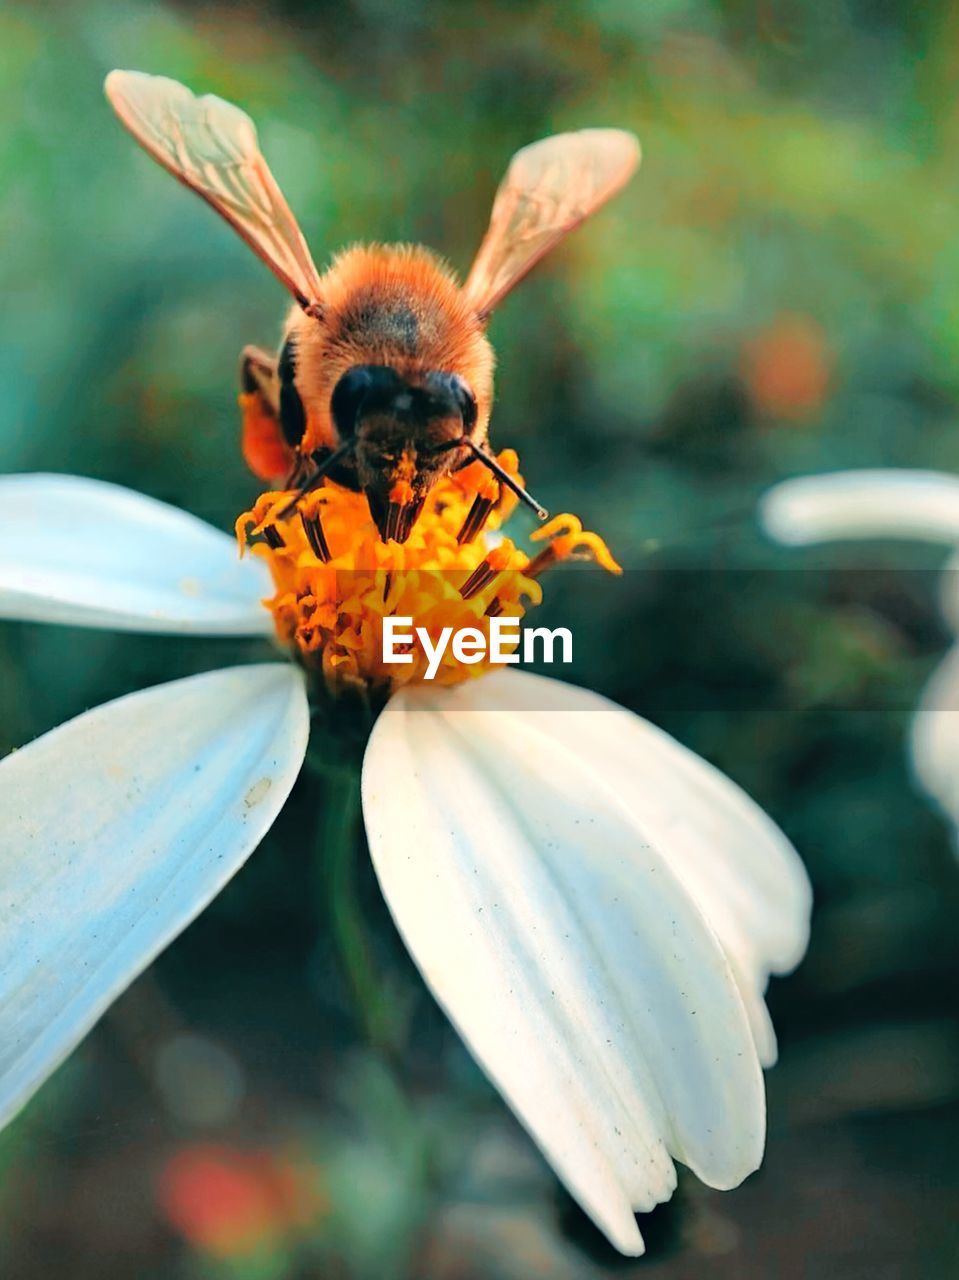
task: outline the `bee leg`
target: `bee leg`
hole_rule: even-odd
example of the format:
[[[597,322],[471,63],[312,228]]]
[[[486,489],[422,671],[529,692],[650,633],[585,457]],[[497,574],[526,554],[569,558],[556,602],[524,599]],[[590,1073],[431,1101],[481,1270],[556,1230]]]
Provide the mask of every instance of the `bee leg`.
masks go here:
[[[240,361],[240,372],[241,386],[244,393],[261,392],[273,411],[274,415],[278,415],[279,389],[277,357],[251,343],[243,348]]]
[[[239,400],[242,412],[242,452],[249,468],[257,477],[272,484],[283,483],[295,463],[297,454],[284,437],[280,419],[280,382],[277,359],[255,346],[247,346],[242,352],[240,369],[241,389]]]

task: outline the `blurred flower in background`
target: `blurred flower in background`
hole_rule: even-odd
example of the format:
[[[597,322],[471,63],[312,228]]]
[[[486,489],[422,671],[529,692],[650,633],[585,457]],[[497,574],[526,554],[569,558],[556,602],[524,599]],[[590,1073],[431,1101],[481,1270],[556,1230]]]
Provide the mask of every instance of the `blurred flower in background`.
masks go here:
[[[156,1049],[153,1071],[156,1086],[171,1114],[181,1121],[197,1127],[212,1127],[232,1121],[242,1105],[245,1088],[243,1072],[233,1055],[223,1047],[202,1036],[179,1031],[160,1042]]]
[[[889,470],[854,471],[799,478],[784,482],[764,495],[760,509],[763,524],[769,535],[787,545],[800,546],[835,540],[872,539],[910,539],[959,548],[959,478],[939,473]],[[959,648],[952,648],[923,691],[911,730],[911,757],[919,782],[955,822],[959,824]],[[955,576],[959,561],[954,554],[942,577],[941,600],[945,618],[954,631],[959,625],[959,596]]]
[[[326,1199],[317,1184],[316,1172],[273,1150],[246,1151],[222,1144],[197,1143],[183,1146],[166,1160],[157,1182],[157,1202],[170,1227],[195,1249],[222,1258],[236,1258],[273,1250],[311,1225],[326,1209]]]
[[[800,422],[817,416],[828,397],[831,360],[824,334],[816,322],[807,317],[787,314],[778,317],[767,329],[746,342],[743,351],[743,380],[755,408],[762,417]]]

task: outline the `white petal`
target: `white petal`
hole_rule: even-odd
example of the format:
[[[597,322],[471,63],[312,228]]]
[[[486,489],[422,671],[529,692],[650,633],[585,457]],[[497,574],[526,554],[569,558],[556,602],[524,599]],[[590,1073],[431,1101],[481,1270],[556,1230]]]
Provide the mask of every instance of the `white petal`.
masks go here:
[[[133,631],[211,635],[256,635],[272,633],[272,621],[261,600],[272,592],[266,566],[249,556],[240,562],[235,539],[180,510],[118,486],[80,477],[39,474],[0,478],[0,617]]]
[[[954,822],[959,823],[959,647],[953,647],[928,682],[912,725],[911,744],[913,766],[918,779],[931,796],[938,801]]]
[[[771,820],[729,779],[656,727],[594,693],[560,682],[511,671],[492,676],[485,696],[521,709],[601,772],[639,828],[668,853],[671,868],[682,879],[721,942],[743,995],[763,1065],[771,1065],[776,1056],[775,1037],[762,999],[770,972],[787,972],[799,962],[808,945],[811,893],[808,877],[794,849]]]
[[[133,694],[88,712],[6,757],[0,770],[0,1125],[11,1118],[131,981],[196,916],[238,870],[272,824],[300,769],[308,735],[308,712],[301,674],[286,664],[266,664],[204,674]]]
[[[954,632],[959,633],[959,555],[953,554],[949,558],[942,572],[940,588],[940,604],[945,620]]]
[[[935,472],[895,470],[890,469],[840,472],[788,480],[766,492],[760,504],[760,518],[768,534],[779,541],[791,544],[808,544],[827,540],[878,537],[902,538],[959,544],[959,477]]]
[[[463,688],[462,699],[515,708],[557,737],[606,777],[622,803],[643,822],[669,820],[660,829],[664,837],[697,835],[703,842],[700,858],[711,848],[716,896],[729,897],[769,971],[780,973],[792,970],[802,957],[808,944],[811,891],[806,872],[795,850],[769,817],[730,779],[660,729],[596,693],[562,682],[511,669],[491,676]],[[686,873],[689,850],[683,845],[679,854],[671,859],[673,869]],[[704,894],[701,906],[710,918],[713,906]]]
[[[530,710],[524,701],[535,688],[544,707],[556,682],[510,672],[451,690],[414,689],[392,699],[374,729],[363,766],[364,811],[374,864],[396,923],[428,984],[472,1050],[578,1201],[623,1253],[637,1253],[643,1247],[631,1212],[667,1199],[676,1185],[670,1154],[718,1188],[736,1185],[761,1161],[765,1119],[761,1073],[742,999],[720,943],[671,863],[674,849],[642,824],[582,745],[588,721],[592,741],[624,713],[599,699],[588,716],[566,709]]]

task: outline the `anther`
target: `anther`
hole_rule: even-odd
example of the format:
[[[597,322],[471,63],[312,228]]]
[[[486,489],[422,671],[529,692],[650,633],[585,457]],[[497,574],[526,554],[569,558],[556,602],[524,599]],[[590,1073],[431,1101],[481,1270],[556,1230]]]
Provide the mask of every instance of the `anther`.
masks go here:
[[[304,532],[311,549],[318,560],[325,564],[332,558],[319,515],[315,514],[308,516],[301,512],[300,517]]]
[[[278,529],[273,525],[266,525],[262,531],[263,537],[267,545],[273,550],[278,550],[286,545],[284,540]]]
[[[535,579],[558,562],[560,557],[553,543],[550,543],[531,559],[523,571],[525,577]]]
[[[597,534],[583,530],[580,519],[567,513],[557,517],[544,527],[533,532],[530,536],[532,541],[549,541],[542,551],[530,562],[525,571],[527,576],[536,577],[556,562],[571,559],[593,561],[611,573],[622,574],[622,569],[614,559],[605,543]]]
[[[484,527],[497,501],[477,494],[457,536],[457,543],[461,545],[472,541]]]
[[[461,597],[466,600],[471,598],[483,590],[499,576],[502,571],[502,567],[494,567],[488,560],[484,560],[476,567],[459,589]]]

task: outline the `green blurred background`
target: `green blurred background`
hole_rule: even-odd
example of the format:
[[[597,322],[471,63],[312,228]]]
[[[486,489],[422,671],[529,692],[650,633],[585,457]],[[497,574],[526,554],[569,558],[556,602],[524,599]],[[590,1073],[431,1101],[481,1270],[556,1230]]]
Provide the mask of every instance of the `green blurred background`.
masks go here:
[[[629,572],[619,582],[573,571],[553,583],[545,613],[578,637],[574,678],[656,720],[746,785],[797,842],[814,878],[818,906],[810,956],[798,974],[771,989],[783,1060],[769,1077],[770,1135],[765,1168],[738,1192],[719,1196],[685,1177],[675,1200],[644,1221],[648,1259],[618,1260],[562,1193],[434,1007],[395,937],[365,861],[356,866],[367,939],[390,1024],[383,1049],[369,1047],[370,1010],[356,1011],[336,944],[328,868],[314,851],[317,794],[304,784],[249,867],[118,1005],[0,1141],[0,1265],[5,1280],[51,1277],[484,1280],[618,1275],[910,1280],[954,1276],[959,1246],[959,1038],[952,1018],[959,965],[959,875],[947,826],[912,789],[903,741],[912,705],[948,639],[935,604],[937,552],[893,547],[797,554],[766,546],[755,529],[755,498],[777,477],[844,466],[910,465],[959,471],[959,3],[880,0],[570,0],[566,4],[344,0],[337,4],[159,5],[134,1],[7,4],[0,11],[0,471],[64,470],[120,481],[229,527],[257,490],[239,458],[235,363],[243,343],[275,341],[286,300],[271,276],[218,220],[146,159],[110,116],[99,86],[113,65],[165,73],[243,104],[319,260],[353,239],[421,239],[466,270],[507,157],[524,142],[565,127],[617,123],[642,136],[644,168],[628,192],[539,269],[491,322],[500,363],[494,441],[518,447],[533,492],[602,531]],[[0,629],[0,748],[10,749],[90,705],[137,687],[250,655],[240,646],[5,624]]]

